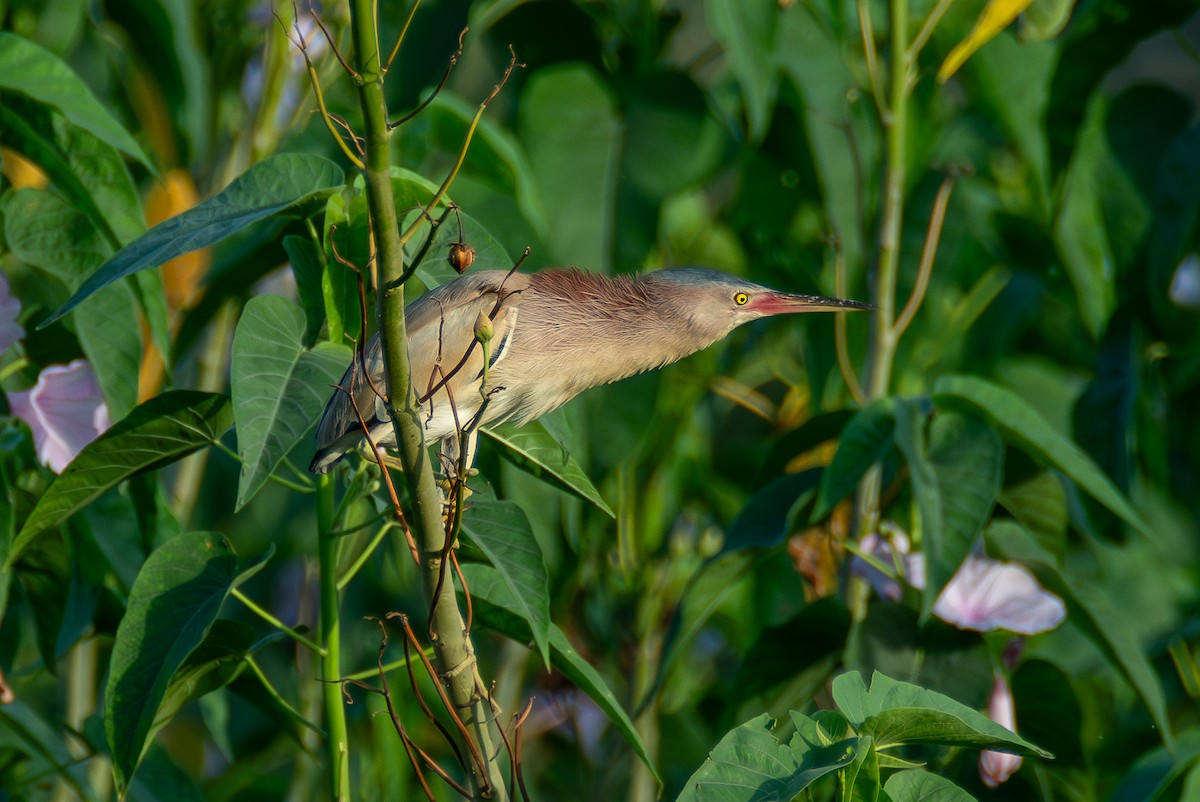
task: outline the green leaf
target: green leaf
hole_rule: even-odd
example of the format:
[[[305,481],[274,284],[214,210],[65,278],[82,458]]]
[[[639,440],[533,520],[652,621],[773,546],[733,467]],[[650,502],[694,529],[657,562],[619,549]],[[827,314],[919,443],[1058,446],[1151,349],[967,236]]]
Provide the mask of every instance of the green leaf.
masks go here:
[[[154,173],[154,166],[139,145],[125,129],[98,101],[84,82],[57,56],[34,43],[8,32],[0,32],[0,89],[18,92],[55,109],[73,123],[88,131],[101,140],[136,159]]]
[[[914,494],[919,512],[922,549],[926,555],[926,582],[922,597],[922,617],[927,618],[942,590],[968,555],[981,534],[1000,490],[1002,478],[1003,446],[990,424],[952,411],[941,411],[930,424],[926,443],[926,417],[915,402],[903,401],[896,405],[896,441],[908,460]]]
[[[148,739],[159,729],[167,724],[187,702],[195,700],[232,682],[246,668],[245,657],[255,643],[254,629],[245,623],[222,619],[216,619],[202,641],[173,674],[161,700]]]
[[[475,495],[464,514],[462,530],[472,544],[483,552],[502,578],[510,595],[513,606],[509,608],[529,624],[534,641],[545,664],[550,665],[549,634],[551,623],[548,578],[541,550],[524,513],[515,503]]]
[[[233,423],[229,398],[224,395],[191,391],[170,391],[147,401],[86,447],[41,496],[14,543],[4,567],[8,569],[40,534],[64,521],[74,513],[122,481],[136,474],[168,465],[213,442]]]
[[[942,694],[908,683],[894,680],[875,671],[869,691],[858,671],[843,674],[833,680],[832,693],[837,706],[860,734],[872,735],[880,750],[907,744],[961,746],[984,750],[994,750],[1051,758],[1050,754],[994,722],[986,716]]]
[[[959,399],[976,407],[991,417],[1008,439],[1035,457],[1063,472],[1090,495],[1137,530],[1149,536],[1148,526],[1110,480],[1077,445],[1062,435],[1021,398],[1011,391],[978,377],[958,375],[940,377],[934,387],[935,399],[939,404],[945,399]]]
[[[790,800],[819,778],[849,764],[857,754],[857,739],[852,738],[822,747],[812,747],[799,737],[793,737],[789,744],[780,743],[772,733],[773,720],[765,713],[729,731],[715,747],[703,765],[691,776],[677,802],[769,802],[773,800]]]
[[[975,798],[953,782],[931,772],[920,770],[910,770],[892,774],[882,788],[892,802],[975,802]]]
[[[1053,231],[1055,244],[1074,287],[1083,321],[1093,338],[1099,338],[1116,304],[1114,274],[1114,259],[1106,233],[1106,226],[1096,224],[1104,219],[1101,201],[1103,191],[1096,178],[1101,161],[1107,157],[1105,122],[1108,107],[1101,96],[1093,101],[1079,135],[1079,140],[1066,175]]]
[[[322,342],[311,350],[304,350],[302,343],[306,326],[303,310],[282,296],[259,296],[247,302],[235,333],[232,348],[231,390],[239,451],[242,462],[236,506],[239,510],[254,496],[287,455],[315,425],[330,394],[330,385],[337,383],[352,358],[349,347]]]
[[[179,255],[211,245],[251,224],[299,203],[323,197],[344,182],[343,173],[337,165],[321,157],[308,154],[282,154],[270,157],[252,167],[216,196],[183,213],[158,224],[118,252],[90,277],[66,303],[40,326],[44,327],[68,312],[97,290],[118,279],[144,269],[159,265]]]
[[[1072,581],[1057,569],[1055,557],[1044,549],[1022,526],[1010,521],[995,521],[988,528],[987,543],[1007,559],[1019,560],[1032,571],[1041,585],[1061,598],[1067,607],[1069,620],[1105,654],[1112,666],[1118,669],[1142,699],[1168,747],[1173,748],[1174,738],[1163,686],[1143,647],[1138,626],[1127,617],[1111,599],[1095,586]]]
[[[580,467],[562,444],[537,420],[520,427],[509,425],[483,428],[481,432],[501,445],[501,454],[523,470],[592,504],[610,517],[615,518],[614,513]]]
[[[606,82],[588,65],[577,62],[557,65],[536,71],[524,86],[519,111],[518,130],[528,156],[533,178],[546,210],[546,257],[553,262],[583,264],[602,271],[611,267],[615,187],[612,177],[618,156],[619,131],[615,101]],[[561,181],[563,175],[573,176],[570,182]]]
[[[113,647],[105,699],[105,729],[119,792],[123,792],[146,751],[158,713],[173,676],[205,638],[237,576],[237,559],[229,542],[220,534],[199,532],[181,535],[167,541],[149,555],[132,587],[126,613],[118,627]]]
[[[549,629],[551,664],[601,708],[634,750],[658,782],[662,780],[634,724],[601,675],[573,647],[564,632],[552,622]],[[532,636],[527,619],[516,612],[518,604],[503,577],[492,567],[476,564],[462,564],[462,569],[481,617],[491,626],[516,641],[530,643]]]
[[[779,6],[775,3],[742,3],[723,0],[705,0],[705,10],[710,27],[729,58],[730,68],[740,87],[745,105],[750,138],[757,141],[765,134],[770,115],[776,80],[776,28],[779,16]]]
[[[30,757],[21,768],[26,777],[56,776],[71,788],[80,799],[86,802],[99,802],[99,798],[92,789],[87,773],[88,764],[81,761],[69,750],[63,740],[61,723],[50,724],[26,700],[19,698],[0,707],[0,732],[5,733],[5,747],[14,747]],[[26,798],[17,788],[5,788],[6,792],[12,792],[15,798]]]
[[[755,493],[729,525],[720,555],[751,548],[770,548],[780,544],[790,532],[795,515],[815,494],[821,471],[817,468],[794,474],[786,474],[773,480]]]
[[[860,480],[870,467],[882,460],[891,444],[895,427],[894,401],[886,397],[873,402],[854,413],[839,437],[837,449],[830,463],[822,473],[813,521],[823,520],[838,502],[855,491]]]
[[[322,292],[322,275],[324,268],[316,247],[309,238],[296,235],[288,235],[283,238],[282,244],[290,262],[305,316],[304,345],[311,346],[316,340],[325,321],[325,307]]]

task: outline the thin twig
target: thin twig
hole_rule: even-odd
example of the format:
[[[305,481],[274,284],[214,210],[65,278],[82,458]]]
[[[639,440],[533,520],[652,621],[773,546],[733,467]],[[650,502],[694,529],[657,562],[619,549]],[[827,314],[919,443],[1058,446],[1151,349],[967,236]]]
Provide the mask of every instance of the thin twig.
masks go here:
[[[835,317],[835,348],[839,370],[850,393],[856,404],[862,406],[866,404],[867,398],[850,356],[847,333],[847,315],[838,313]],[[847,293],[845,259],[840,241],[834,244],[835,250],[835,297],[845,297]]]
[[[912,321],[922,302],[928,286],[936,256],[947,208],[957,175],[956,171],[951,170],[944,178],[936,194],[916,280],[905,306],[897,318],[893,328],[895,339],[898,341]]]
[[[517,62],[515,53],[510,45],[510,62],[501,79],[494,87],[490,94],[480,104],[469,126],[455,164],[431,199],[425,206],[426,213],[435,208],[457,176],[465,160],[468,149],[483,114],[507,82],[515,68],[526,66]],[[419,218],[400,235],[400,244],[404,245],[413,236],[420,224]]]
[[[317,10],[313,7],[311,1],[309,4],[309,12],[322,32],[331,50],[347,74],[353,77],[356,82],[361,81],[361,76],[347,61],[340,52],[335,41]]]
[[[285,26],[285,34],[301,54],[304,59],[307,73],[311,83],[321,116],[331,134],[349,160],[360,170],[365,169],[365,164],[360,154],[353,153],[337,130],[325,103],[324,97],[315,67],[309,55],[308,48],[302,32],[297,24],[293,26],[296,36],[294,41],[288,33]],[[298,19],[299,13],[294,0],[293,1],[294,18]],[[357,77],[357,73],[347,67],[349,71]],[[355,135],[356,147],[359,140]]]
[[[955,0],[938,0],[937,4],[931,10],[918,34],[909,47],[906,56],[906,61],[910,64],[915,64],[919,54],[928,41],[940,20]]]
[[[442,679],[423,652],[419,652],[422,663],[429,674],[446,710],[451,716],[460,734],[464,739],[470,752],[478,774],[484,784],[482,791],[484,797],[490,796],[491,788],[488,780],[489,774],[486,769],[486,764],[477,744],[462,721],[453,703],[446,693]],[[399,618],[407,636],[414,644],[419,644],[406,616],[401,613],[389,613],[387,618]],[[461,671],[463,666],[449,668],[450,672]],[[485,722],[479,721],[478,726],[486,726]],[[469,655],[468,659],[474,661],[473,655]]]
[[[405,23],[388,58],[381,71],[382,75],[386,75],[399,51],[412,23],[416,13],[421,3],[421,0],[414,0],[413,4]]]
[[[436,97],[445,86],[458,60],[462,56],[464,40],[469,28],[464,28],[460,34],[457,51],[451,55],[440,81],[427,98],[415,108],[394,122],[388,123],[388,129],[393,130],[413,118],[424,110]]]

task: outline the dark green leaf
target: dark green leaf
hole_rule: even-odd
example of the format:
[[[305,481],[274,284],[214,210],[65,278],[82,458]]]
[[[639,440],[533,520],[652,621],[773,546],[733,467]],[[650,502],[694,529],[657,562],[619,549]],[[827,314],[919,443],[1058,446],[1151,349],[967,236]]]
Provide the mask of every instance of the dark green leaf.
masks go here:
[[[39,535],[62,522],[79,509],[122,481],[140,472],[163,467],[215,441],[232,423],[233,416],[228,396],[192,391],[172,391],[146,401],[84,449],[43,494],[16,539],[4,568],[10,567]]]
[[[788,474],[777,478],[755,493],[729,525],[721,554],[751,548],[769,548],[779,544],[789,534],[795,514],[815,494],[821,471],[816,468],[795,474]]]
[[[817,521],[824,519],[838,502],[853,492],[868,469],[883,458],[891,444],[895,427],[894,403],[891,398],[878,400],[857,411],[843,430],[838,440],[838,447],[833,458],[822,474],[817,501],[812,520]]]
[[[750,138],[757,141],[765,134],[776,84],[776,29],[780,6],[774,3],[742,3],[723,0],[707,0],[705,7],[709,24],[728,56],[731,70],[740,86],[746,110]]]
[[[128,607],[115,636],[105,700],[105,728],[119,790],[123,792],[144,754],[172,677],[205,638],[236,578],[237,559],[228,540],[214,533],[186,533],[168,541],[149,555],[131,589]]]
[[[548,577],[540,548],[523,511],[515,503],[477,496],[473,496],[463,518],[462,529],[468,540],[483,552],[503,579],[514,605],[509,609],[528,623],[539,652],[546,665],[550,665],[549,642],[550,621]]]
[[[259,296],[248,301],[235,333],[232,350],[231,390],[239,451],[242,463],[236,507],[240,509],[254,496],[287,455],[315,425],[330,394],[330,386],[336,384],[353,356],[346,346],[326,342],[306,351],[302,345],[305,328],[304,312],[282,296]]]
[[[612,518],[616,516],[583,471],[559,441],[538,420],[519,427],[508,425],[484,428],[481,432],[501,445],[501,454],[523,470],[592,504]]]
[[[8,32],[0,32],[0,87],[26,95],[57,110],[73,123],[90,132],[98,138],[139,161],[153,172],[154,168],[147,156],[133,138],[97,100],[85,83],[58,57],[34,43]]]
[[[335,164],[319,156],[303,154],[281,154],[269,158],[252,167],[219,194],[189,210],[157,225],[118,252],[95,273],[90,276],[66,304],[40,325],[45,326],[68,312],[94,292],[118,279],[144,269],[159,265],[179,255],[211,245],[251,224],[299,203],[324,196],[343,183],[343,173]]]
[[[325,321],[324,299],[321,290],[323,266],[315,246],[309,238],[295,235],[288,235],[283,238],[282,244],[289,258],[305,317],[304,345],[309,347],[313,345]]]
[[[1129,524],[1143,533],[1149,535],[1148,527],[1129,502],[1103,473],[1079,447],[1055,430],[1043,417],[1012,391],[977,377],[961,375],[948,375],[940,378],[935,385],[935,400],[941,403],[943,397],[958,399],[970,403],[991,417],[1009,440],[1044,462],[1060,470],[1078,484],[1086,492]]]

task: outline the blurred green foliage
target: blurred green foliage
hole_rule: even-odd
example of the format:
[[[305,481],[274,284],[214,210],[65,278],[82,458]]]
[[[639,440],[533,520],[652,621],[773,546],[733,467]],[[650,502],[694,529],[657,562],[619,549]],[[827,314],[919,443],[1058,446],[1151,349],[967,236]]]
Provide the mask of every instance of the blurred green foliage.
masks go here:
[[[981,46],[946,84],[934,76],[985,8],[982,0],[912,0],[899,40],[912,43],[941,11],[924,47],[897,53],[892,26],[898,2],[831,0],[426,0],[384,84],[394,117],[434,99],[394,133],[396,207],[406,224],[456,160],[473,113],[514,55],[521,64],[487,111],[450,193],[481,269],[562,265],[609,272],[704,264],[790,291],[880,300],[888,210],[902,210],[895,246],[896,313],[927,277],[881,388],[867,379],[881,358],[880,316],[847,318],[843,372],[832,316],[749,325],[679,365],[588,392],[532,429],[482,437],[477,502],[463,530],[464,568],[476,592],[474,643],[506,715],[535,702],[522,730],[522,771],[532,799],[650,799],[661,796],[700,799],[709,753],[723,766],[745,737],[801,772],[816,755],[854,781],[839,788],[828,768],[782,788],[814,798],[916,798],[937,773],[980,799],[1187,800],[1200,789],[1200,540],[1200,231],[1200,17],[1189,0],[1034,1],[1017,22]],[[366,265],[366,206],[352,167],[320,118],[298,46],[301,31],[329,111],[356,130],[362,119],[353,85],[310,16],[261,2],[10,0],[0,3],[0,266],[21,330],[1,344],[0,653],[0,797],[113,799],[119,781],[130,799],[325,799],[319,665],[303,645],[317,622],[317,508],[307,474],[312,426],[360,324],[357,277],[337,260]],[[342,672],[375,683],[381,617],[405,610],[420,633],[429,608],[377,476],[355,457],[336,477]],[[875,694],[852,671],[905,681],[905,710],[984,708],[998,671],[1012,688],[1019,736],[1045,750],[996,790],[982,785],[975,753],[914,736],[892,754],[862,746],[881,734],[880,718],[847,710]],[[972,550],[1023,565],[1066,605],[1062,627],[1029,637],[957,629],[931,613],[943,587]],[[47,367],[86,357],[115,427],[55,479],[27,423],[10,414]],[[420,792],[380,696],[347,686],[353,797],[388,800]],[[927,582],[883,599],[850,569],[864,534],[902,535],[924,556]],[[388,674],[407,732],[461,778],[448,745],[414,705],[403,668]],[[413,280],[426,289],[454,277],[442,260],[459,227],[447,221]],[[911,66],[898,162],[890,68]],[[385,52],[408,19],[408,4],[384,1],[378,12]],[[340,51],[348,54],[347,9],[330,3],[319,14]],[[940,208],[945,213],[931,272],[921,273],[927,236]],[[435,91],[465,27],[464,49],[442,91]],[[858,753],[826,753],[855,733]]]

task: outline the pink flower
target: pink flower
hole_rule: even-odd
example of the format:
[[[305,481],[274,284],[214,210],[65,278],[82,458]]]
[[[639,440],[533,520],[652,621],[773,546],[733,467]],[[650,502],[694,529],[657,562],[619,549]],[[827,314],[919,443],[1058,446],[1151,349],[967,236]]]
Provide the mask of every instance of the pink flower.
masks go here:
[[[924,569],[923,554],[910,554],[910,542],[905,532],[885,522],[881,527],[887,533],[887,539],[874,532],[866,534],[858,544],[861,551],[873,557],[880,563],[894,570],[898,559],[900,578],[904,579],[913,587],[919,589],[924,588]],[[900,601],[904,592],[899,581],[857,556],[852,561],[851,572],[867,581],[881,598],[890,601]]]
[[[1024,635],[1031,635],[1055,629],[1066,616],[1065,606],[1058,597],[1042,588],[1030,572],[1020,564],[999,562],[985,557],[972,555],[966,560],[943,590],[933,609],[935,615],[959,628],[981,631],[1001,629]]]
[[[1017,755],[988,750],[981,753],[979,767],[981,779],[988,786],[994,788],[1009,779],[1021,766],[1023,758]],[[989,700],[988,715],[992,720],[1011,731],[1016,732],[1014,700],[1010,689],[1001,673],[995,672],[994,686]]]
[[[42,371],[35,386],[30,391],[9,393],[8,398],[13,414],[27,423],[32,430],[39,459],[57,473],[62,471],[84,447],[110,426],[107,407],[102,398],[95,375],[85,360],[77,360],[66,366],[51,366]]]
[[[11,295],[8,282],[4,273],[0,271],[0,354],[4,353],[10,347],[24,337],[24,329],[17,321],[21,309],[19,300]]]

